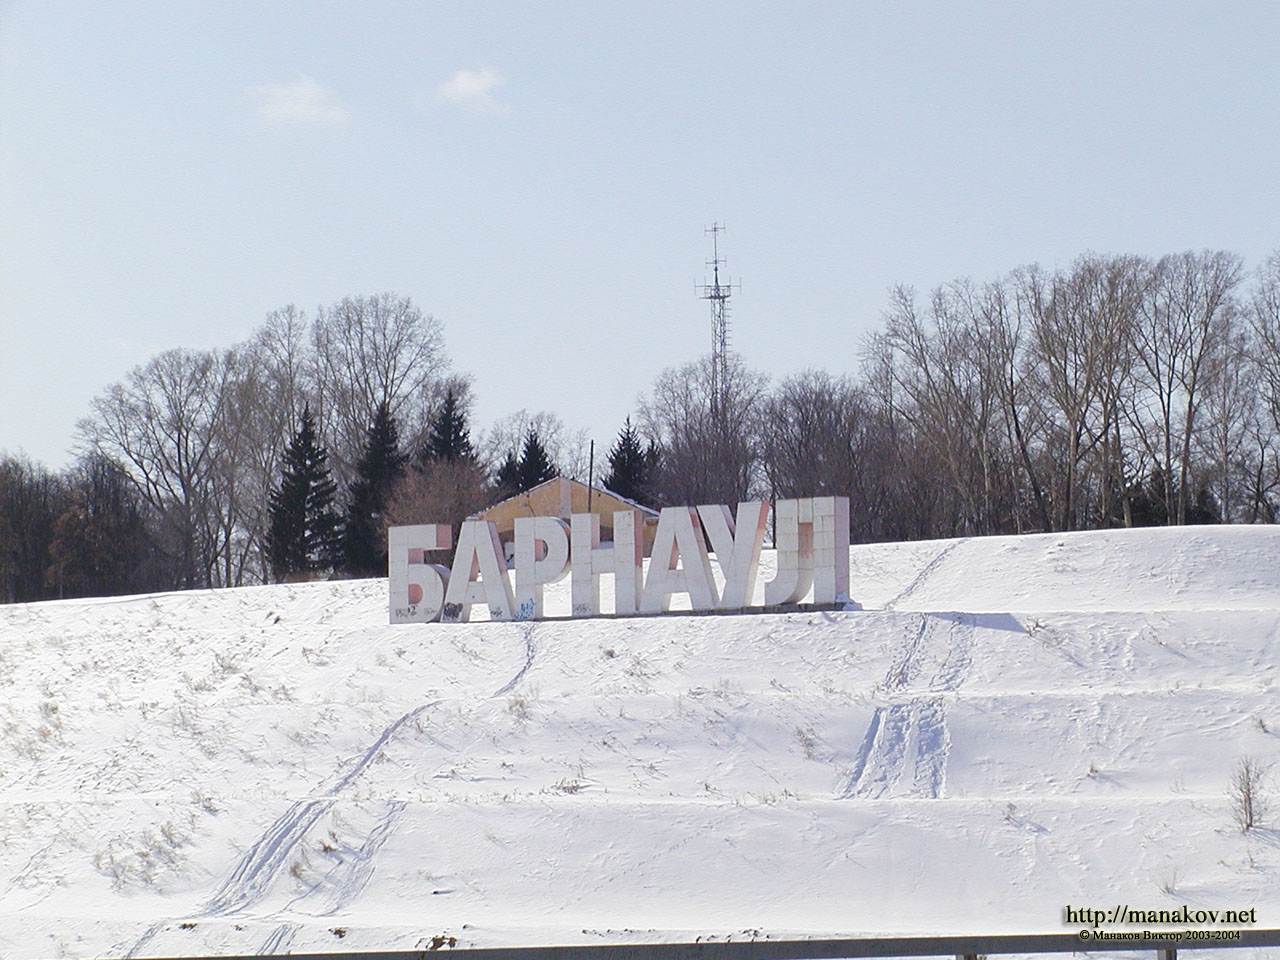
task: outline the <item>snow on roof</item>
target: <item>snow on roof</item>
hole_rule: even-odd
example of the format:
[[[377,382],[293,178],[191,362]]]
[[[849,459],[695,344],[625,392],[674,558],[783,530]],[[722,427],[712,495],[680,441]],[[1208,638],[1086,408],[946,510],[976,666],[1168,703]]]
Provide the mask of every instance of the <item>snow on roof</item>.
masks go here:
[[[482,514],[508,503],[527,497],[534,492],[550,485],[564,481],[587,490],[588,485],[576,479],[558,475],[531,488],[496,502],[469,516],[468,519],[476,519]],[[606,494],[647,515],[655,517],[659,515],[658,511],[623,496],[599,484],[594,484],[589,487],[596,492]]]

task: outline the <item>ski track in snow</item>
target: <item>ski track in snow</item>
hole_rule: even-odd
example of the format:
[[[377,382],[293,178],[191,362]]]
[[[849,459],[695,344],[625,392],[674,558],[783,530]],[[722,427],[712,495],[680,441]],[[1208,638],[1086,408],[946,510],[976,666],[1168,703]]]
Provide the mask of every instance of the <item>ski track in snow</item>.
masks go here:
[[[399,816],[408,807],[405,801],[396,801],[387,805],[387,811],[357,849],[345,845],[339,852],[339,860],[312,889],[309,893],[296,898],[291,904],[304,900],[313,893],[327,891],[328,905],[319,915],[332,915],[337,913],[356,898],[363,890],[373,872],[375,855],[390,836]]]
[[[908,797],[938,798],[943,795],[950,744],[944,696],[914,696],[909,699],[877,707],[838,795],[842,798],[877,799],[901,794],[897,785],[909,776]],[[971,662],[975,617],[961,614],[922,614],[920,626],[905,643],[889,667],[883,685],[891,693],[907,690],[920,675],[932,673],[924,687],[932,693],[954,692],[962,684]],[[938,623],[949,623],[946,644],[934,637]]]
[[[263,896],[294,850],[322,815],[330,809],[341,793],[355,782],[378,756],[385,745],[404,725],[416,719],[440,701],[433,701],[406,713],[385,729],[352,767],[327,790],[322,798],[297,801],[253,844],[207,904],[200,915],[205,917],[226,915],[244,909]]]
[[[123,956],[128,960],[137,956],[139,951],[151,941],[167,924],[163,921],[151,925]]]
[[[923,568],[916,575],[910,584],[888,602],[883,605],[884,610],[894,610],[897,604],[911,595],[926,582],[953,551],[963,544],[967,543],[971,538],[961,538],[950,542]]]
[[[343,792],[355,783],[399,730],[441,702],[437,700],[411,710],[386,727],[352,767],[318,797],[297,801],[262,834],[242,857],[197,916],[202,918],[221,917],[243,911],[265,896],[283,867],[291,860],[292,855],[321,817],[331,809]],[[388,804],[387,811],[357,848],[346,847],[340,861],[306,894],[294,900],[293,904],[323,890],[327,897],[327,906],[320,915],[333,915],[348,905],[363,889],[373,871],[374,857],[393,832],[396,820],[408,805],[402,800]],[[524,661],[513,677],[490,696],[499,698],[514,689],[531,669],[536,658],[536,624],[529,623],[522,630],[525,648]],[[260,952],[267,955],[288,947],[297,928],[282,924],[265,942]],[[153,925],[132,947],[125,957],[134,957],[166,924]]]
[[[522,626],[523,639],[525,644],[525,662],[517,673],[504,685],[492,694],[491,698],[500,697],[511,691],[524,677],[533,664],[536,652],[536,644],[535,640],[536,624],[531,622]]]
[[[289,948],[297,932],[297,928],[295,924],[283,923],[272,932],[258,949],[258,955],[272,955],[289,952]]]
[[[334,803],[334,797],[318,800],[299,801],[291,806],[246,853],[204,908],[200,915],[206,917],[225,915],[243,909],[261,897],[300,841],[320,817]]]

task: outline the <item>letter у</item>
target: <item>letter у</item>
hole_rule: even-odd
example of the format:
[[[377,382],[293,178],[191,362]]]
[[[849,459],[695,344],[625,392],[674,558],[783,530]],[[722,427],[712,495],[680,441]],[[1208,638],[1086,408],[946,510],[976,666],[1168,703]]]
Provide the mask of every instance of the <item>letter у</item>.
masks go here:
[[[396,624],[433,621],[440,615],[450,574],[444,565],[426,563],[425,552],[449,549],[452,542],[450,526],[442,524],[394,526],[388,529],[389,623]]]
[[[641,599],[641,612],[658,613],[668,611],[671,593],[688,592],[692,610],[709,610],[715,607],[718,597],[697,509],[688,507],[667,507],[661,511],[648,571]]]
[[[569,571],[569,525],[562,520],[552,517],[519,517],[514,522],[515,544],[515,620],[540,619],[543,615],[543,585],[561,580]]]
[[[462,524],[452,570],[445,596],[445,602],[441,618],[442,622],[465,622],[469,620],[470,608],[475,603],[486,603],[492,620],[508,620],[513,619],[515,604],[507,566],[495,524],[491,521],[469,520]]]
[[[800,602],[813,586],[815,603],[832,603],[849,597],[849,506],[847,497],[817,497],[777,501],[775,509],[775,542],[777,549],[777,572],[774,580],[765,585],[765,603],[769,606]]]
[[[727,506],[721,505],[698,506],[697,510],[724,579],[724,585],[717,606],[722,609],[738,609],[751,604],[758,571],[760,554],[767,526],[768,504],[764,502],[743,502],[738,505],[736,526]]]
[[[614,612],[618,614],[633,614],[639,611],[643,557],[643,521],[640,511],[626,510],[613,512],[613,542],[602,544],[600,540],[600,518],[598,514],[572,514],[571,519],[571,612],[573,617],[588,617],[600,614],[600,575],[614,574]]]

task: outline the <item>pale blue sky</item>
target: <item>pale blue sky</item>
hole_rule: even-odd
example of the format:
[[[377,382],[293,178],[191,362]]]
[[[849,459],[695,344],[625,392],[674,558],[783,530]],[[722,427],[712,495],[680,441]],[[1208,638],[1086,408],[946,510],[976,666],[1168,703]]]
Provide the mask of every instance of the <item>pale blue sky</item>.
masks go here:
[[[293,303],[309,311],[347,295],[397,291],[442,320],[454,368],[475,376],[477,431],[516,408],[550,409],[606,446],[658,372],[708,349],[709,309],[693,292],[710,249],[704,226],[728,223],[722,249],[743,289],[734,299],[731,339],[748,363],[778,377],[812,366],[853,372],[862,335],[878,326],[892,284],[927,288],[963,275],[987,281],[1023,263],[1064,264],[1086,250],[1152,255],[1205,246],[1238,251],[1252,268],[1280,244],[1280,6],[1274,3],[361,3],[0,0],[0,450],[20,450],[59,468],[92,396],[163,348],[228,346],[250,335],[270,310]]]

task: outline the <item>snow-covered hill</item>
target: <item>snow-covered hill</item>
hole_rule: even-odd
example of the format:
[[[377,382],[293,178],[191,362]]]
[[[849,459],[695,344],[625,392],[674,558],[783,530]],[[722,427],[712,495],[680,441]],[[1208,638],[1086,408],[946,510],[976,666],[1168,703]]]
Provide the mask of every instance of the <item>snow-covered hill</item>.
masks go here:
[[[165,955],[424,947],[440,936],[460,947],[757,936],[1062,932],[1065,905],[1257,907],[1258,926],[1280,926],[1280,831],[1234,827],[1226,787],[1237,757],[1280,760],[1280,527],[1220,527],[978,539],[854,547],[850,555],[856,612],[387,626],[385,581],[336,582],[0,607],[0,957]],[[567,607],[567,583],[547,601],[552,614]]]

